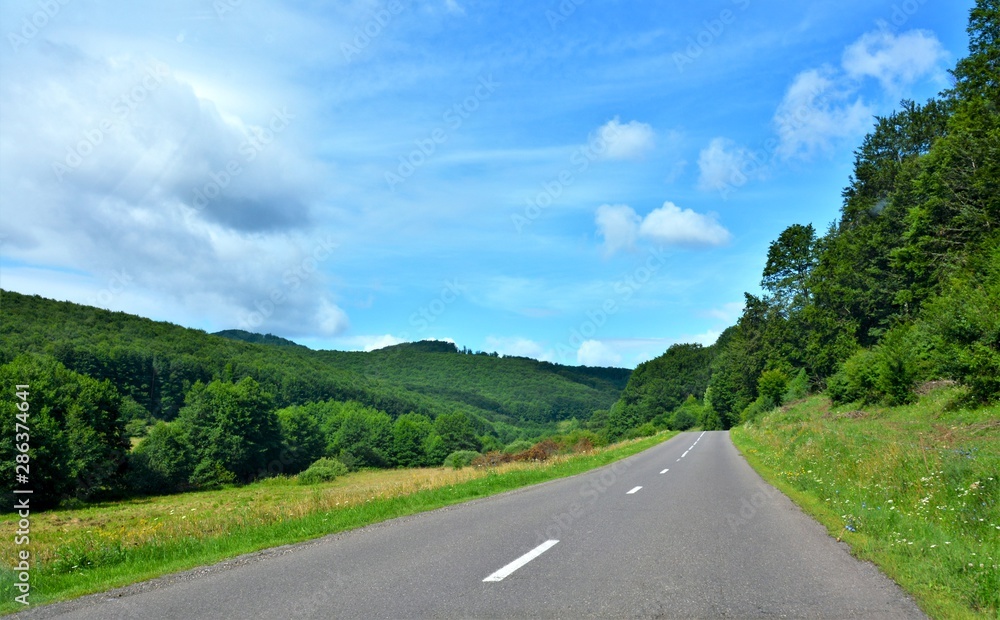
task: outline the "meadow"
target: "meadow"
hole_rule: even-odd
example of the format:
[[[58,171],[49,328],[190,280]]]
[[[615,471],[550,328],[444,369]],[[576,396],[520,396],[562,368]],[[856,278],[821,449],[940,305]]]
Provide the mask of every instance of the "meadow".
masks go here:
[[[930,616],[938,618],[998,618],[1000,607],[1000,406],[970,409],[963,407],[965,392],[960,388],[945,386],[925,394],[915,405],[896,407],[833,406],[825,396],[816,396],[778,409],[757,422],[732,430],[733,440],[753,466],[768,480],[826,526],[831,534],[847,543],[855,556],[873,562],[910,593]]]
[[[32,515],[30,549],[33,555],[31,602],[32,606],[110,589],[273,547],[311,539],[587,471],[636,454],[677,434],[665,431],[653,437],[627,441],[581,454],[554,456],[543,462],[513,462],[492,467],[434,468],[356,471],[325,484],[301,485],[292,477],[279,477],[244,486],[157,497],[140,498],[73,509],[61,509]],[[7,540],[0,550],[0,587],[6,592],[13,592],[15,546]],[[0,602],[0,614],[23,609],[11,596]],[[0,515],[0,526],[9,531],[16,529],[17,515]]]

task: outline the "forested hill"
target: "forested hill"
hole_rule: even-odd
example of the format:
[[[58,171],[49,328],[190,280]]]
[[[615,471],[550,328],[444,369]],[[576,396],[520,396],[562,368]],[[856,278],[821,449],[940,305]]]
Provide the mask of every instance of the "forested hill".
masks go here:
[[[630,370],[565,367],[522,358],[503,358],[492,354],[461,352],[450,343],[429,342],[401,345],[368,353],[311,350],[281,338],[231,331],[217,335],[121,313],[0,290],[0,363],[8,363],[23,352],[48,355],[75,372],[101,380],[108,378],[132,409],[132,416],[174,420],[193,384],[220,380],[232,383],[251,376],[273,397],[277,407],[329,400],[354,400],[397,417],[412,412],[431,416],[461,411],[494,427],[509,425],[534,428],[571,417],[586,421],[595,410],[610,408],[629,379]]]

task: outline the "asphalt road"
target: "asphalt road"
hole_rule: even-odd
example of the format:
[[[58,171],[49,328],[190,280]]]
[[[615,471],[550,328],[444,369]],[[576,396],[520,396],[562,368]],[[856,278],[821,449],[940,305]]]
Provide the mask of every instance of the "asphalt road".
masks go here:
[[[119,590],[30,611],[22,617],[79,619],[306,618],[586,618],[924,618],[906,594],[872,565],[856,560],[820,526],[759,477],[736,451],[726,432],[686,433],[623,462],[586,474],[265,553]]]

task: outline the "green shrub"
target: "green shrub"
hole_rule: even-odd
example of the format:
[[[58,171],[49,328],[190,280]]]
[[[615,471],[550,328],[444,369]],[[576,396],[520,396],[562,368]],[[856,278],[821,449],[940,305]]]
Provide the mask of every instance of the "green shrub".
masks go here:
[[[926,375],[926,352],[920,343],[922,338],[906,326],[888,331],[880,344],[873,349],[858,351],[847,360],[841,369],[828,383],[828,393],[833,402],[838,404],[859,401],[865,404],[885,404],[893,406],[909,403],[915,400],[914,388],[921,377]]]
[[[792,380],[788,382],[787,387],[783,396],[783,403],[789,403],[803,399],[808,396],[809,390],[809,381],[807,373],[805,369],[801,369]]]
[[[228,470],[220,462],[207,458],[199,462],[189,480],[191,484],[197,487],[206,489],[218,487],[227,484],[231,484],[235,482],[236,478],[235,474]]]
[[[781,405],[788,385],[788,377],[782,370],[767,370],[762,373],[758,380],[758,393],[763,405],[770,405],[768,409]]]
[[[461,450],[450,453],[445,459],[443,463],[443,467],[451,467],[455,469],[460,469],[470,465],[477,458],[481,456],[479,452],[468,450]]]
[[[683,407],[674,412],[670,427],[672,430],[685,431],[693,427],[697,424],[697,419],[694,414],[688,409]]]
[[[339,460],[330,458],[320,458],[313,463],[310,467],[296,477],[299,484],[308,485],[332,481],[338,477],[349,473],[348,467]]]
[[[505,447],[502,451],[506,454],[516,454],[530,449],[534,445],[531,441],[523,440],[516,440]]]

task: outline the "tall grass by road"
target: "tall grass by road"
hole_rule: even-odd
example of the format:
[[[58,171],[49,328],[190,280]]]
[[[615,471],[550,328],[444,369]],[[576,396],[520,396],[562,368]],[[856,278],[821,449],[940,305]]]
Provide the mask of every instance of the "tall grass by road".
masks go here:
[[[1000,418],[1000,405],[972,411],[961,406],[962,391],[948,386],[925,395],[916,405],[892,408],[832,407],[829,399],[819,396],[776,410],[759,421],[732,431],[733,440],[749,461],[763,476],[825,525],[831,533],[847,542],[856,556],[870,560],[912,594],[927,613],[936,618],[1000,618]]]
[[[653,437],[629,441],[575,455],[556,456],[545,462],[519,462],[487,467],[405,469],[355,472],[325,484],[303,486],[293,478],[275,478],[242,487],[132,500],[69,510],[56,510],[31,516],[31,548],[33,559],[31,606],[96,592],[211,563],[271,547],[293,543],[486,496],[561,477],[577,474],[634,455],[677,434],[661,433]],[[0,614],[25,609],[14,601],[15,549],[9,540],[0,547],[0,591],[12,593],[0,602]],[[17,515],[2,515],[0,525],[6,532],[16,529]]]

